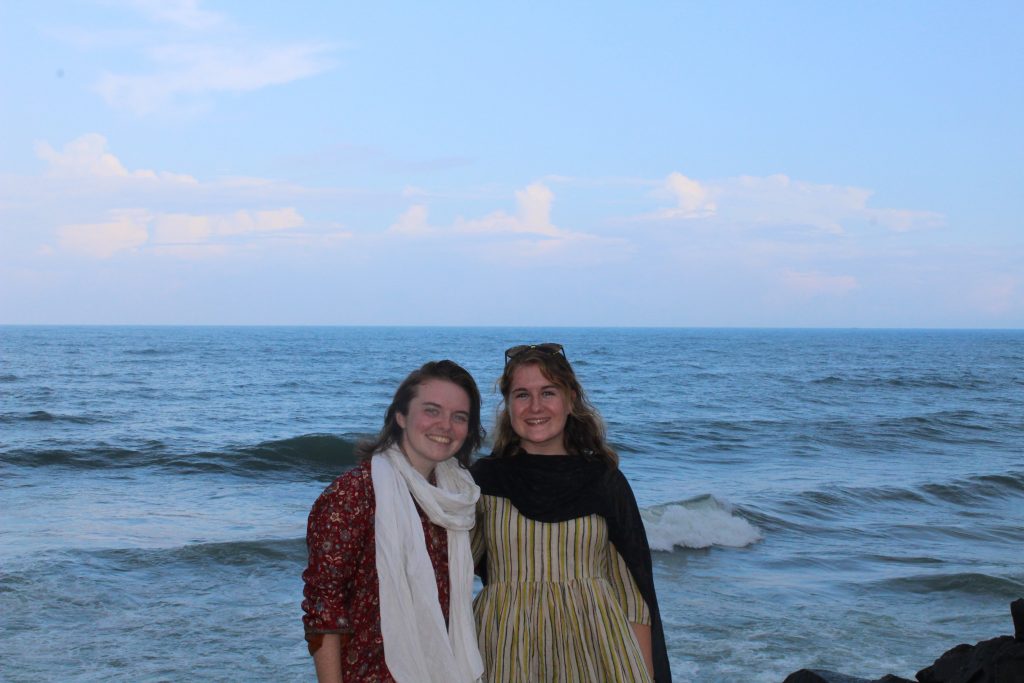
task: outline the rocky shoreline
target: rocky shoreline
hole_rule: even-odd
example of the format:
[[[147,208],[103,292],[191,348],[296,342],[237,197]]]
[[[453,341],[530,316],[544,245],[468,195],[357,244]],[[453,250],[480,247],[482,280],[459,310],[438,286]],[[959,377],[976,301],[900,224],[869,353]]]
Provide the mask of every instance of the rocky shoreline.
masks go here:
[[[974,645],[960,644],[944,653],[931,665],[917,672],[914,681],[890,674],[876,679],[860,678],[832,671],[803,669],[790,674],[782,683],[1024,683],[1024,599],[1018,599],[1010,604],[1014,630],[1014,636],[1002,636],[979,642]]]

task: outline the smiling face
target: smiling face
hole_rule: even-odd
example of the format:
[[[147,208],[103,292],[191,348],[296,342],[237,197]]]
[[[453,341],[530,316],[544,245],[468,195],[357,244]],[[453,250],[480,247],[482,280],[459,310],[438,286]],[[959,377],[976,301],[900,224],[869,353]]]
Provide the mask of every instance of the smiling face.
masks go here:
[[[410,402],[407,414],[396,413],[396,421],[403,431],[399,445],[413,467],[426,478],[430,476],[437,464],[451,458],[462,446],[468,434],[470,415],[470,399],[465,390],[453,383],[445,380],[431,379],[419,385],[416,394]]]
[[[530,453],[544,455],[557,455],[566,453],[564,438],[566,422],[571,410],[571,401],[567,391],[547,378],[536,363],[528,363],[516,368],[513,374],[507,401],[507,407],[513,431],[519,436],[521,448]]]

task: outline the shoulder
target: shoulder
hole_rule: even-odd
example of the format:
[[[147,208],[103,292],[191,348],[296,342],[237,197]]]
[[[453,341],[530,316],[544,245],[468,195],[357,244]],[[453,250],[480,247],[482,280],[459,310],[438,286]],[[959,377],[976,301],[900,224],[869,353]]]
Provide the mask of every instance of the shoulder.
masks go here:
[[[310,516],[327,511],[340,511],[357,507],[356,503],[368,504],[372,507],[374,500],[370,461],[364,460],[351,470],[339,476],[325,488],[314,504]]]
[[[476,458],[470,466],[470,471],[475,471],[492,467],[497,463],[500,463],[503,459],[493,453]]]
[[[497,472],[508,459],[504,458],[500,458],[493,454],[476,459],[470,466],[469,470],[475,482],[479,485],[482,480],[487,480]]]
[[[608,465],[601,479],[601,483],[604,494],[615,499],[621,498],[634,499],[635,497],[629,481],[619,468],[613,465]]]

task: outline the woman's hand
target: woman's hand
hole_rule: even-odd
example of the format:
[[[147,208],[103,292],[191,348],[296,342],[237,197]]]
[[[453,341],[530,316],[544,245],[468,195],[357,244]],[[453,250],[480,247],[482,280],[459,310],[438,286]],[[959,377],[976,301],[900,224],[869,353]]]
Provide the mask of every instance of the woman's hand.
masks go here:
[[[635,635],[645,662],[649,675],[653,681],[654,676],[653,669],[653,658],[651,628],[649,625],[630,623]]]

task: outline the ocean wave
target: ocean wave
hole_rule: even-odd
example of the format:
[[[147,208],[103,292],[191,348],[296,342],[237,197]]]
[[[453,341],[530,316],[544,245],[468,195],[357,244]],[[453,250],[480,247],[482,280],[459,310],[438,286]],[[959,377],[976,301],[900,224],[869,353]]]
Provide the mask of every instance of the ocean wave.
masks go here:
[[[832,519],[842,515],[844,510],[852,510],[870,508],[881,505],[926,503],[927,497],[911,488],[890,486],[868,487],[855,487],[831,486],[824,489],[804,490],[783,503],[788,512],[804,518],[821,519]]]
[[[339,472],[339,467],[356,465],[355,441],[327,434],[309,434],[281,440],[263,442],[257,445],[217,452],[200,453],[178,458],[167,464],[173,469],[187,469],[193,471],[209,472],[213,471],[266,472],[290,470],[298,468],[306,470]]]
[[[0,453],[0,464],[22,467],[47,467],[56,466],[80,469],[97,469],[123,467],[144,466],[152,464],[147,457],[134,450],[101,446],[73,451],[65,449],[17,449]]]
[[[907,565],[941,565],[945,563],[943,559],[927,556],[903,556],[893,555],[876,554],[872,555],[867,555],[866,558],[877,562],[890,564]]]
[[[51,551],[25,556],[12,563],[10,570],[0,578],[0,592],[18,590],[31,583],[40,572],[41,566],[45,566],[45,573],[93,573],[110,574],[154,570],[162,571],[173,566],[185,566],[190,575],[210,567],[222,572],[226,568],[266,567],[277,564],[301,565],[307,554],[305,538],[274,538],[211,542],[196,542],[174,547],[84,549]]]
[[[132,548],[78,551],[104,561],[115,563],[125,570],[143,569],[153,566],[160,566],[171,563],[182,563],[191,565],[246,566],[305,558],[307,552],[304,538],[263,539],[194,543],[168,548],[144,549]]]
[[[914,415],[882,420],[877,423],[881,430],[904,439],[908,437],[918,440],[951,444],[993,444],[999,430],[991,425],[991,420],[976,411],[965,410],[941,411],[925,415]]]
[[[999,497],[1019,496],[1024,490],[1024,472],[1011,471],[1006,473],[985,475],[977,475],[954,481],[942,483],[932,483],[923,485],[919,488],[926,494],[946,502],[964,504]]]
[[[133,349],[128,349],[123,352],[127,355],[142,356],[169,355],[172,351],[165,349],[161,349],[150,347],[151,348]]]
[[[20,380],[16,375],[12,374],[0,374],[0,383],[5,383],[16,382]]]
[[[126,468],[148,467],[165,469],[175,473],[238,473],[298,471],[304,474],[335,473],[356,464],[355,440],[327,434],[309,434],[296,437],[223,450],[191,453],[173,453],[161,442],[150,442],[145,449],[135,450],[102,445],[78,450],[58,449],[20,449],[0,453],[0,464],[24,467],[39,467],[58,466],[83,469]]]
[[[946,503],[967,504],[986,501],[995,498],[1019,497],[1024,490],[1024,471],[1011,471],[1003,473],[976,475],[944,482],[933,482],[910,486],[884,486],[864,487],[830,486],[826,488],[802,491],[785,502],[787,509],[801,516],[817,518],[830,518],[839,515],[843,511],[885,505],[916,504],[932,504],[937,499]]]
[[[990,383],[978,377],[967,375],[952,377],[940,375],[930,375],[907,377],[861,376],[839,375],[832,374],[824,377],[815,378],[808,381],[811,385],[834,386],[847,386],[862,389],[914,389],[975,390],[987,387]]]
[[[38,410],[25,413],[10,413],[0,414],[0,423],[33,422],[65,422],[77,424],[96,424],[105,420],[96,417],[53,414],[44,410]]]
[[[651,549],[669,552],[675,547],[696,548],[705,548],[713,546],[745,547],[762,539],[761,531],[741,516],[736,515],[732,507],[710,495],[704,495],[683,501],[660,505],[645,509],[641,512]]]
[[[923,574],[882,580],[874,584],[882,588],[904,592],[927,594],[938,592],[957,592],[971,595],[1001,597],[1007,599],[1014,599],[1024,592],[1024,580],[1020,577],[1003,577],[975,572],[960,572],[944,574]]]

